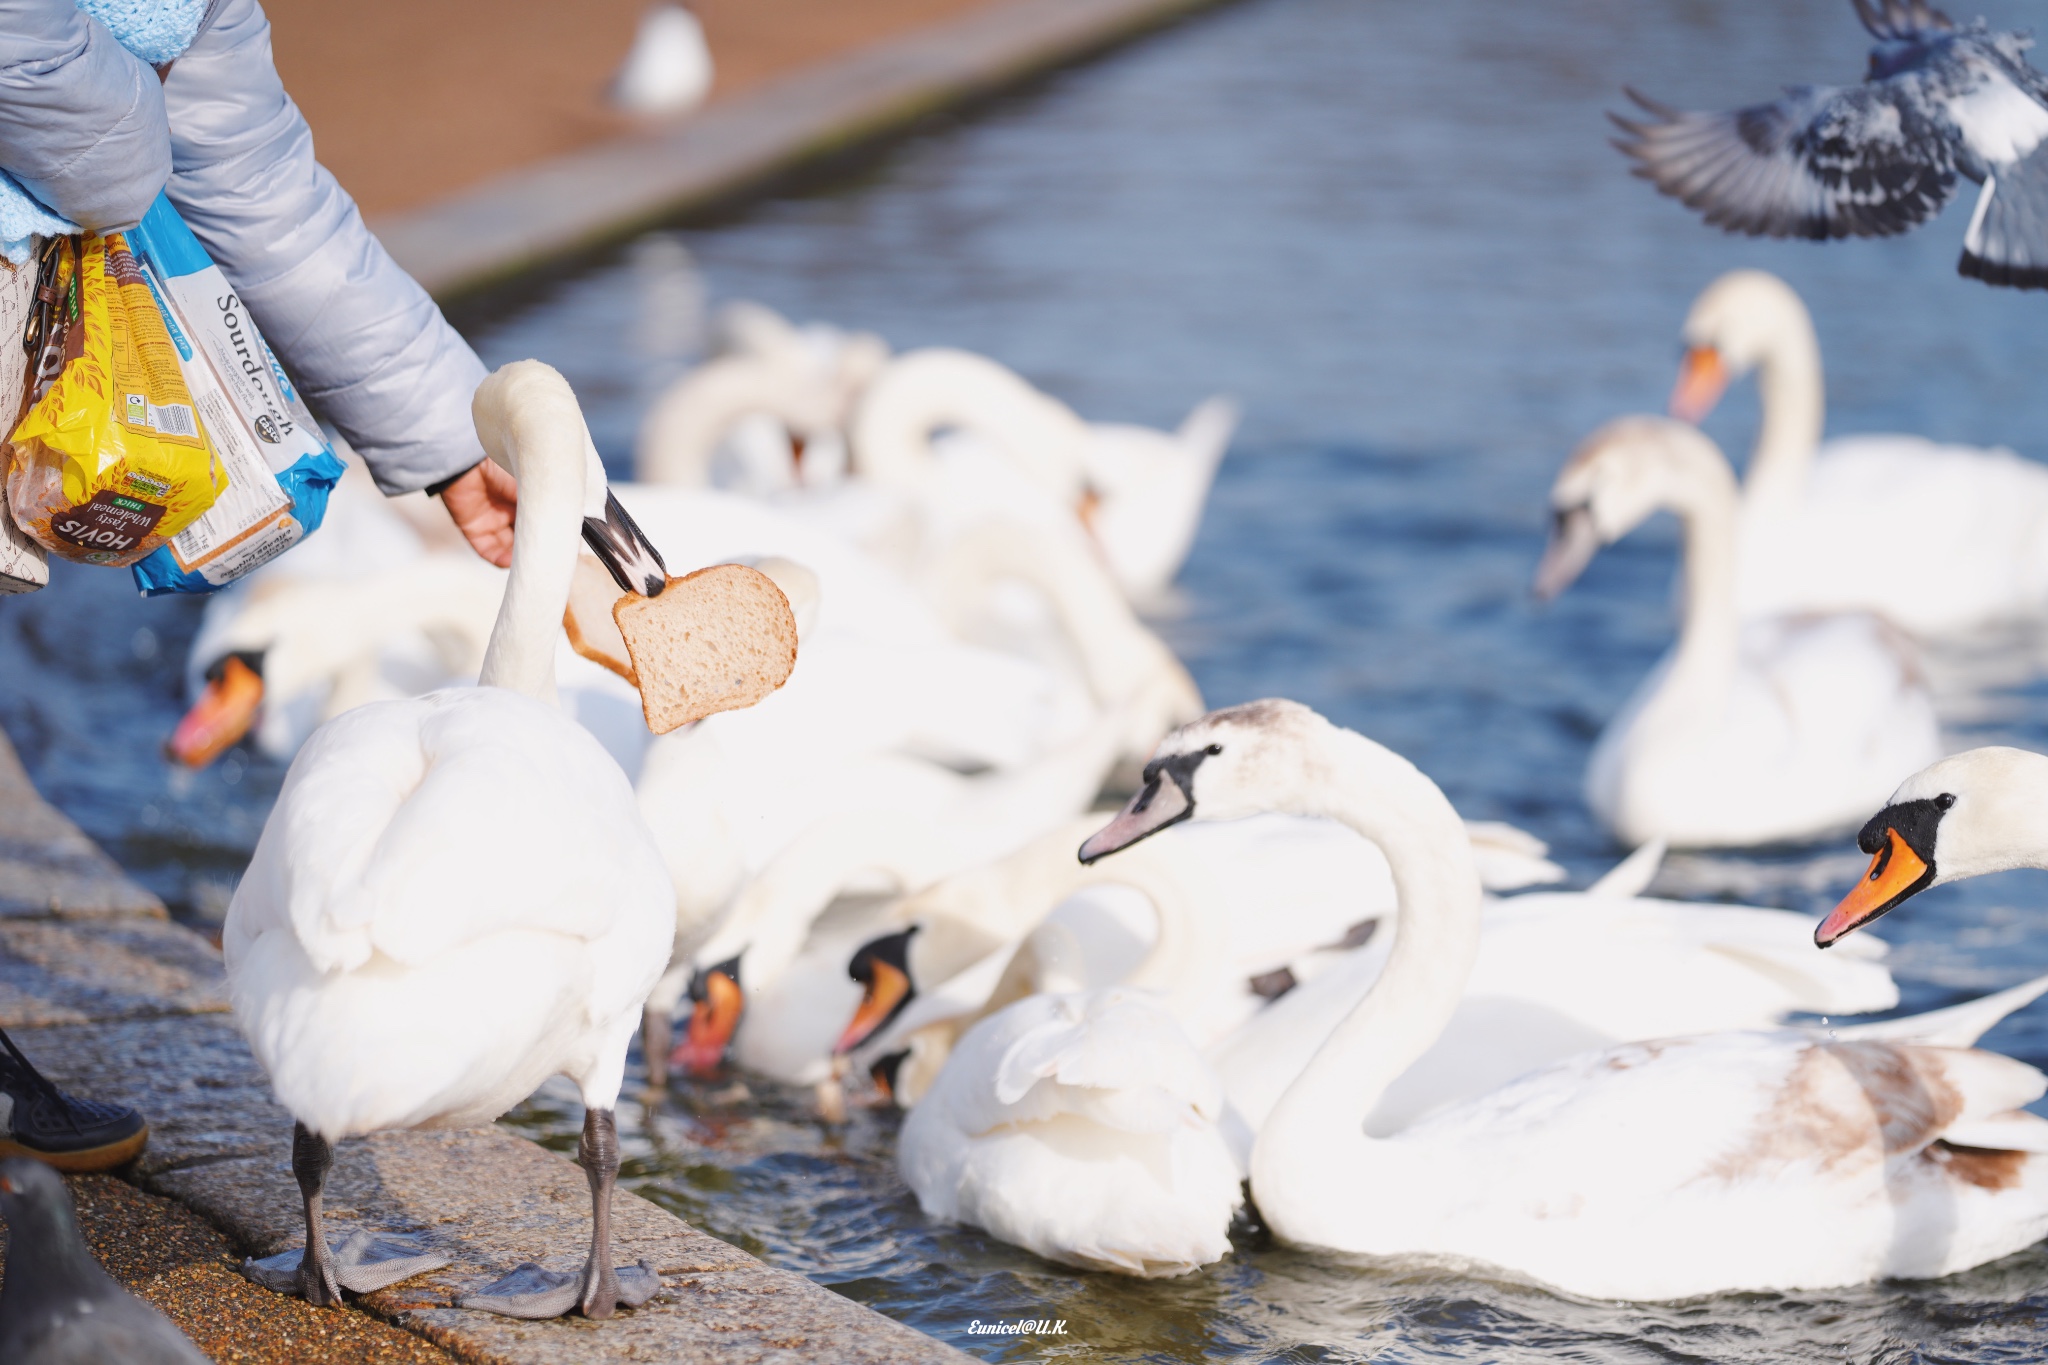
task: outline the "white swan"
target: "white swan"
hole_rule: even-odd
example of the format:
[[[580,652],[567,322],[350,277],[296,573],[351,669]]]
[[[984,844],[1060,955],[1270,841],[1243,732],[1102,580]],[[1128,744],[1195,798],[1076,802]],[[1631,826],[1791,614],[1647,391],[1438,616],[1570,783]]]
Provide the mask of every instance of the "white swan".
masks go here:
[[[593,739],[552,707],[555,648],[585,518],[609,522],[603,473],[567,383],[537,361],[504,367],[480,386],[473,404],[484,448],[521,480],[513,564],[478,686],[361,707],[317,730],[295,760],[226,917],[224,944],[234,1018],[296,1123],[293,1165],[305,1199],[307,1247],[255,1267],[259,1278],[322,1304],[402,1278],[419,1260],[385,1256],[353,1239],[338,1259],[326,1244],[320,1195],[334,1140],[390,1128],[487,1123],[557,1072],[576,1081],[587,1109],[581,1153],[594,1197],[589,1262],[576,1275],[526,1269],[463,1302],[519,1316],[608,1315],[617,1301],[641,1302],[658,1284],[647,1270],[613,1272],[608,1208],[619,1155],[612,1113],[641,1004],[664,962],[675,919],[668,881],[624,775]],[[647,548],[620,537],[606,546],[615,555]],[[652,580],[651,557],[632,581]]]
[[[1386,849],[1400,894],[1399,928],[1386,970],[1288,1089],[1260,1131],[1251,1160],[1251,1193],[1267,1226],[1285,1243],[1357,1254],[1428,1257],[1491,1265],[1588,1297],[1656,1300],[1718,1292],[1849,1285],[1884,1276],[1931,1277],[1971,1267],[2033,1243],[2048,1225],[2048,1122],[2019,1111],[2048,1087],[2034,1067],[1960,1045],[1952,1012],[1872,1027],[1885,1033],[1834,1041],[1793,1030],[1679,1037],[1584,1053],[1383,1136],[1368,1135],[1368,1120],[1392,1081],[1433,1045],[1455,1012],[1480,944],[1480,891],[1457,815],[1435,784],[1396,755],[1292,702],[1264,701],[1219,712],[1170,736],[1152,763],[1153,782],[1083,848],[1083,857],[1105,856],[1178,819],[1228,819],[1272,809],[1340,818]]]
[[[1988,746],[1944,758],[1905,780],[1859,833],[1859,847],[1874,858],[1866,874],[1816,930],[1815,941],[1825,948],[1929,887],[2016,868],[2048,868],[2048,757],[2012,747]]]
[[[1121,983],[1151,990],[1220,1071],[1231,1108],[1223,1126],[1241,1161],[1279,1096],[1385,968],[1391,935],[1373,932],[1395,910],[1393,878],[1378,848],[1331,823],[1267,814],[1240,821],[1181,825],[1115,858],[1080,866],[1072,857],[1071,825],[1004,861],[945,881],[893,908],[847,969],[863,985],[862,1001],[836,1046],[869,1059],[897,1103],[915,1105],[963,1027],[1036,988],[1027,951],[1000,966],[1019,936],[1047,922],[1072,932],[1079,948],[1077,979],[1093,989]],[[1538,892],[1486,904],[1479,957],[1456,1014],[1435,1046],[1392,1084],[1371,1118],[1375,1131],[1491,1089],[1523,1072],[1595,1046],[1686,1032],[1774,1026],[1796,1011],[1838,1016],[1892,1008],[1898,993],[1876,952],[1834,962],[1810,952],[1806,920],[1790,912],[1735,906],[1698,907],[1640,897],[1656,859],[1636,856],[1584,892]],[[1111,891],[1135,892],[1142,900],[1135,929],[1121,905],[1100,903]]]
[[[871,380],[855,412],[850,435],[855,467],[863,478],[916,495],[937,529],[926,534],[944,542],[968,522],[992,515],[1052,530],[1077,527],[1092,537],[1127,595],[1141,605],[1162,597],[1190,548],[1214,474],[1237,423],[1236,408],[1224,399],[1209,399],[1172,435],[1124,425],[1094,426],[1008,369],[985,357],[949,348],[931,348],[897,355]],[[934,446],[934,436],[946,428],[971,437]]]
[[[1902,435],[1839,437],[1822,445],[1824,398],[1821,360],[1811,318],[1795,292],[1780,279],[1760,270],[1739,270],[1718,278],[1695,301],[1682,330],[1688,353],[1672,399],[1672,414],[1696,422],[1714,406],[1731,378],[1757,371],[1763,420],[1746,475],[1738,600],[1745,615],[1871,610],[1920,635],[1948,634],[1992,621],[2048,615],[2048,469],[2003,449],[1981,450]]]
[[[1585,797],[1599,820],[1631,847],[1658,838],[1683,847],[1742,846],[1814,836],[1852,825],[1897,781],[1941,752],[1933,703],[1905,644],[1870,616],[1740,620],[1734,597],[1738,554],[1735,487],[1725,459],[1711,441],[1689,425],[1662,418],[1630,417],[1601,427],[1574,452],[1552,488],[1555,528],[1536,581],[1538,596],[1554,596],[1574,579],[1601,545],[1616,540],[1659,509],[1675,511],[1684,530],[1684,606],[1678,642],[1603,731],[1588,763]]]
[[[1061,1263],[1146,1277],[1184,1274],[1229,1254],[1229,1220],[1242,1201],[1239,1170],[1217,1127],[1223,1108],[1223,1087],[1168,1010],[1144,992],[1123,988],[1086,992],[1082,979],[1063,969],[1056,952],[1064,932],[1049,924],[1034,935],[1042,990],[981,1020],[963,1035],[933,1087],[902,1124],[897,1165],[928,1217],[979,1225],[999,1238]]]

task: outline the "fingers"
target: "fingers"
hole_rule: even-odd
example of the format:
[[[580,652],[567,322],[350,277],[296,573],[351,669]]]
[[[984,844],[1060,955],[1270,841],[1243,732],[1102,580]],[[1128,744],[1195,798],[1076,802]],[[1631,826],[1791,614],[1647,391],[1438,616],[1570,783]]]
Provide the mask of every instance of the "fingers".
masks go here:
[[[502,569],[510,566],[518,486],[511,475],[488,459],[474,466],[442,491],[441,498],[452,520],[479,556]]]

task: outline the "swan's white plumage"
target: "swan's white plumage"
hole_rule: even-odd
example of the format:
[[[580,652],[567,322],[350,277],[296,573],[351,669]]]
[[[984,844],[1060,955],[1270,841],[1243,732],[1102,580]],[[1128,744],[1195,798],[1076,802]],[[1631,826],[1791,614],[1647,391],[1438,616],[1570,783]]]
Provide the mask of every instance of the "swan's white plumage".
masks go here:
[[[1686,343],[1724,375],[1757,371],[1764,418],[1745,479],[1738,600],[1744,616],[1869,610],[1918,635],[1952,634],[1998,620],[2031,619],[2048,612],[2048,469],[2005,450],[1965,447],[1908,435],[1858,435],[1822,442],[1825,412],[1821,357],[1811,318],[1793,289],[1768,272],[1745,269],[1724,274],[1700,293],[1683,325]],[[1721,379],[1702,398],[1710,406]]]
[[[642,1000],[661,970],[676,923],[666,871],[623,773],[593,737],[551,705],[554,654],[584,512],[605,490],[572,394],[554,371],[530,362],[498,372],[478,392],[478,428],[487,448],[521,475],[522,505],[511,572],[482,672],[505,683],[359,707],[316,730],[293,762],[223,927],[229,993],[237,1023],[294,1118],[327,1140],[393,1127],[473,1124],[494,1118],[556,1072],[570,1076],[594,1111],[614,1104]]]
[[[1227,1255],[1229,1220],[1241,1200],[1238,1171],[1214,1124],[1221,1109],[1221,1085],[1173,1020],[1142,993],[1117,989],[1097,993],[1033,995],[980,1022],[962,1037],[931,1090],[903,1124],[898,1163],[928,1216],[975,1224],[1008,1241],[1063,1263],[1147,1276],[1180,1274]]]
[[[1483,940],[1480,892],[1461,823],[1436,785],[1396,755],[1292,702],[1264,701],[1216,713],[1171,735],[1158,753],[1189,768],[1181,803],[1130,805],[1087,846],[1098,857],[1141,837],[1175,809],[1222,820],[1269,808],[1340,818],[1385,847],[1401,898],[1399,929],[1384,969],[1276,1102],[1251,1152],[1251,1189],[1267,1225],[1288,1244],[1375,1255],[1438,1257],[1505,1268],[1580,1295],[1666,1300],[1725,1290],[1807,1288],[1952,1273],[2026,1246],[2048,1231],[2048,1162],[2033,1151],[2048,1123],[2017,1111],[2048,1085],[2034,1067],[1992,1054],[1897,1039],[1832,1041],[1798,1030],[1712,1033],[1589,1050],[1377,1134],[1367,1124],[1396,1081],[1452,1027]],[[2027,1140],[1990,1152],[1943,1140],[2004,1130]]]

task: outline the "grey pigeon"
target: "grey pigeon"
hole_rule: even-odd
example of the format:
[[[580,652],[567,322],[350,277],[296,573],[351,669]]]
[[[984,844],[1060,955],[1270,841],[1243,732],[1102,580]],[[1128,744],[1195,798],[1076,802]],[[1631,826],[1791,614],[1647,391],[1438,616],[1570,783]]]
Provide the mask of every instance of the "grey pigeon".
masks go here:
[[[9,1228],[5,1279],[0,1284],[0,1360],[10,1365],[207,1365],[206,1359],[162,1314],[118,1285],[93,1258],[79,1229],[70,1195],[58,1173],[39,1161],[17,1158],[0,1162],[0,1213]]]
[[[2048,289],[2048,80],[2024,59],[2030,37],[1989,31],[1981,19],[1963,29],[1921,0],[1854,0],[1859,17],[1876,40],[1862,85],[1789,87],[1781,100],[1724,113],[1685,113],[1628,90],[1649,118],[1613,116],[1626,135],[1615,144],[1638,162],[1635,172],[1732,233],[1816,239],[1900,235],[1930,220],[1953,198],[1959,175],[1982,184],[1958,271],[1993,285]]]

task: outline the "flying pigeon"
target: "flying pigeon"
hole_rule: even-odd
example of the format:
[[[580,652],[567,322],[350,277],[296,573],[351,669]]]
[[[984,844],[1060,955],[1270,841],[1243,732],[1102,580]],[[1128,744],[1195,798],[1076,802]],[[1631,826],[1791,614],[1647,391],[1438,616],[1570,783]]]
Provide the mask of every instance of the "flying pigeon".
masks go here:
[[[1684,112],[1627,90],[1649,117],[1610,115],[1626,134],[1614,144],[1638,162],[1633,171],[1732,233],[1815,239],[1900,235],[1933,218],[1955,193],[1958,174],[1982,184],[1958,270],[1992,285],[2048,289],[2048,80],[2024,59],[2031,37],[1990,32],[1982,19],[1962,28],[1921,0],[1854,0],[1859,17],[1875,39],[1864,83],[1846,87],[1796,86],[1775,102],[1722,113]]]
[[[35,1160],[16,1158],[0,1162],[0,1213],[9,1228],[5,1280],[0,1282],[0,1360],[12,1365],[205,1365],[207,1360],[162,1314],[118,1285],[93,1258],[78,1227],[69,1193],[55,1170]]]

